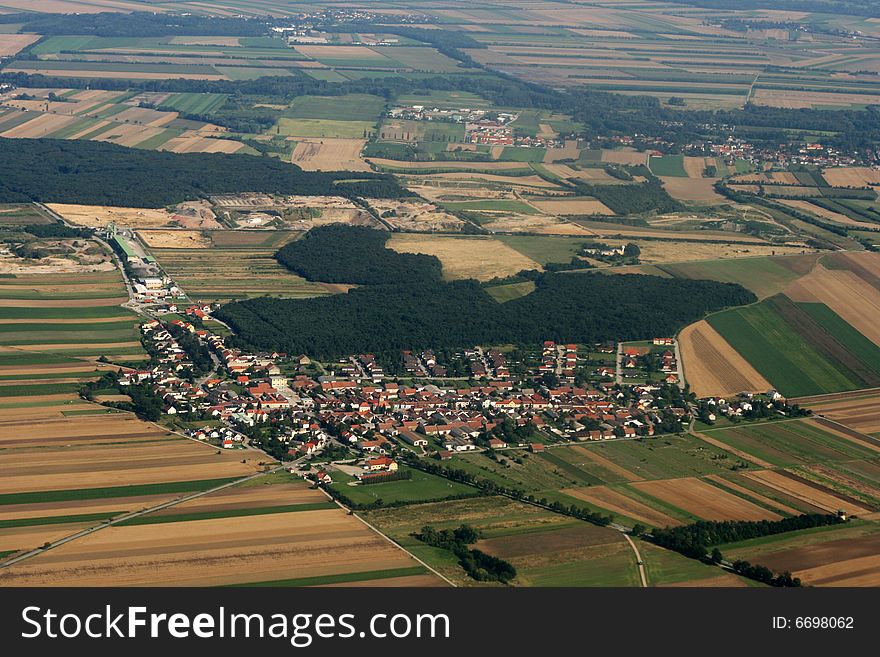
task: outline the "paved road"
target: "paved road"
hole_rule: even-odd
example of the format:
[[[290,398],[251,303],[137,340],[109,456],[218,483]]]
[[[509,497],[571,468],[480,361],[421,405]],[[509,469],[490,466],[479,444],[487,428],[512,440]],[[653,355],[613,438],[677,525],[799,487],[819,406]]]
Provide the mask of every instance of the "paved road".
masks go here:
[[[681,390],[684,390],[685,386],[685,377],[682,358],[681,357],[680,344],[677,338],[674,341],[674,351],[678,372],[678,385]]]
[[[627,533],[623,533],[623,536],[630,545],[636,557],[642,587],[647,588],[648,586],[644,564],[639,551],[635,543]]]
[[[623,343],[618,343],[616,358],[616,364],[615,377],[617,385],[622,385],[623,381],[622,361],[623,355]]]

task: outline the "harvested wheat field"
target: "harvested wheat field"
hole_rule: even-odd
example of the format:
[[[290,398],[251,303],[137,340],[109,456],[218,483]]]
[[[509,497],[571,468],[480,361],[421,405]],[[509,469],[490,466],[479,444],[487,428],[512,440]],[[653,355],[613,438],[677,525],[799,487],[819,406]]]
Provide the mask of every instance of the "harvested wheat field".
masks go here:
[[[723,203],[727,200],[715,191],[714,186],[718,179],[710,178],[661,177],[664,187],[670,196],[679,200],[697,203],[716,204]]]
[[[394,234],[387,244],[388,248],[404,253],[419,253],[436,256],[442,263],[444,278],[451,280],[458,279],[474,278],[478,280],[490,280],[497,277],[505,277],[526,269],[542,269],[539,264],[503,243],[491,238],[473,237],[458,237],[434,235],[414,235]]]
[[[43,448],[20,448],[5,450],[0,454],[0,494],[95,488],[201,480],[252,475],[259,468],[255,459],[242,464],[240,455],[225,452],[218,454],[216,448],[181,438],[175,441],[162,441],[158,443],[131,442],[120,444]]]
[[[576,140],[567,140],[562,148],[548,148],[544,156],[543,162],[548,163],[570,160],[577,160],[580,154],[578,149]],[[550,127],[545,124],[540,125],[543,134],[545,128],[549,129],[551,134],[555,135]]]
[[[240,517],[185,521],[148,525],[114,526],[59,547],[21,564],[4,569],[0,575],[0,586],[31,586],[64,584],[68,586],[101,586],[111,583],[115,586],[205,586],[296,579],[413,567],[419,565],[404,552],[340,509],[327,509]]]
[[[0,34],[0,57],[10,57],[15,55],[23,49],[39,39],[41,35],[33,34]]]
[[[783,504],[776,500],[772,499],[738,484],[725,478],[720,475],[712,474],[705,478],[736,492],[755,500],[766,506],[776,509],[784,513],[795,515],[800,515],[802,512],[792,507]]]
[[[201,231],[191,230],[142,230],[138,231],[138,235],[148,247],[157,248],[193,248],[200,249],[212,247],[212,242],[210,238],[205,236]]]
[[[518,215],[514,214],[484,222],[481,226],[493,232],[512,233],[524,232],[545,235],[584,236],[596,236],[597,232],[584,227],[572,222],[553,217],[548,217],[537,215]]]
[[[123,207],[78,205],[68,204],[46,204],[50,209],[63,217],[68,222],[83,226],[103,228],[112,223],[121,226],[135,228],[143,228],[164,226],[171,223],[173,214],[164,209],[127,208]]]
[[[536,200],[529,203],[543,212],[550,214],[565,215],[589,215],[593,214],[602,215],[612,215],[615,213],[601,202],[595,199],[589,198],[585,199]]]
[[[648,161],[648,157],[647,153],[634,151],[622,150],[602,150],[601,162],[631,165],[647,165]]]
[[[880,344],[880,291],[854,272],[843,270],[830,270],[819,264],[810,273],[791,284],[784,292],[795,302],[820,302],[825,304],[853,327],[876,344]]]
[[[291,157],[291,162],[308,171],[354,171],[367,172],[371,171],[369,165],[361,158],[360,154],[365,143],[364,139],[346,139],[327,138],[323,139],[299,139]]]
[[[566,489],[560,492],[607,510],[613,513],[617,513],[655,527],[679,526],[682,522],[612,489],[606,486],[589,486],[591,487]]]
[[[165,150],[177,153],[235,153],[244,148],[244,144],[240,142],[226,139],[222,139],[191,134],[187,136],[176,137],[169,140],[162,145],[161,150]]]
[[[78,117],[50,114],[42,114],[28,113],[29,116],[35,116],[31,120],[0,133],[0,136],[7,138],[37,138],[46,137],[59,130],[78,121]]]
[[[761,471],[744,472],[743,475],[760,483],[765,484],[785,494],[822,509],[830,513],[835,513],[840,509],[846,509],[848,513],[861,515],[871,512],[867,508],[861,507],[850,500],[839,497],[832,492],[782,471],[761,470]]]
[[[678,337],[684,373],[684,378],[698,397],[718,396],[727,397],[743,392],[763,392],[771,388],[769,382],[762,376],[711,327],[704,319],[683,329]]]
[[[862,187],[872,185],[880,185],[880,169],[863,167],[853,167],[849,168],[830,168],[822,171],[822,176],[832,187]]]
[[[783,517],[694,477],[634,483],[633,487],[702,519],[715,521],[734,520],[779,520]]]
[[[152,424],[143,421],[128,413],[85,416],[75,416],[47,419],[37,422],[16,420],[4,417],[0,421],[0,448],[62,445],[83,445],[93,443],[122,443],[126,441],[161,440],[179,440],[176,436]]]

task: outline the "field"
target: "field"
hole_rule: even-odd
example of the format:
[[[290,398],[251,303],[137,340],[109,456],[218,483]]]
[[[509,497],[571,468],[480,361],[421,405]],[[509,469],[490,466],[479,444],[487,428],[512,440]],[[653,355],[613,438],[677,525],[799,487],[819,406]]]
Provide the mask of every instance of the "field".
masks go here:
[[[448,551],[425,546],[410,535],[428,524],[438,529],[456,527],[464,523],[479,529],[484,537],[475,547],[510,561],[517,569],[518,575],[512,584],[521,586],[638,586],[638,578],[634,555],[619,533],[614,530],[599,528],[504,498],[488,497],[408,506],[404,508],[371,511],[364,514],[369,522],[460,586],[479,586],[478,582],[468,578]]]
[[[875,390],[868,390],[811,397],[798,398],[799,403],[803,404],[822,416],[845,425],[860,432],[876,435],[880,432],[880,397]]]
[[[124,227],[137,228],[147,228],[165,226],[171,223],[174,214],[162,209],[126,208],[106,206],[95,206],[60,204],[49,204],[48,207],[67,221],[74,224],[90,227],[106,227],[111,223]]]
[[[118,306],[128,299],[119,272],[113,270],[93,273],[74,267],[66,269],[52,266],[57,273],[18,274],[0,280],[0,353],[6,356],[8,366],[19,364],[26,370],[29,365],[41,365],[48,360],[84,364],[87,360],[94,371],[94,361],[103,355],[115,362],[136,361],[145,357],[139,341],[136,317]],[[41,384],[47,378],[43,372],[35,372],[32,381],[19,381],[20,386]]]
[[[0,577],[3,586],[56,585],[102,586],[110,582],[117,586],[169,585],[174,586],[206,586],[246,584],[300,586],[356,582],[361,586],[377,580],[388,586],[430,586],[444,583],[395,546],[338,507],[328,505],[322,493],[306,489],[305,484],[290,482],[266,486],[232,488],[187,502],[161,514],[142,516],[135,522],[122,523],[64,545],[25,562],[5,569]]]
[[[728,397],[745,391],[752,392],[765,392],[772,386],[706,322],[702,321],[687,327],[679,334],[678,338],[682,354],[682,364],[685,379],[698,397],[717,396]]]
[[[98,140],[125,146],[179,152],[255,152],[241,142],[224,138],[225,129],[205,121],[185,120],[179,117],[181,112],[207,112],[224,103],[227,96],[220,94],[158,94],[61,88],[22,88],[0,95],[0,136],[8,138],[45,138]]]
[[[707,322],[764,377],[785,395],[798,396],[826,393],[876,385],[877,370],[876,347],[857,331],[858,327],[850,325],[825,307],[819,308],[814,314],[823,313],[818,321],[811,315],[809,306],[793,302],[787,297],[778,295],[753,306],[726,311],[710,316]]]
[[[540,269],[540,265],[499,241],[489,238],[413,235],[394,234],[388,243],[388,247],[399,252],[418,253],[433,255],[439,258],[443,266],[443,274],[446,279],[476,278],[478,280],[489,280],[513,275],[525,269]]]
[[[57,402],[31,395],[34,405],[20,410],[34,411],[23,415],[18,408],[3,408],[0,424],[3,428],[2,455],[4,477],[0,483],[0,550],[30,550],[55,537],[74,533],[74,526],[82,523],[95,524],[100,520],[173,498],[183,492],[206,489],[227,479],[248,475],[257,470],[256,460],[217,454],[215,449],[179,437],[126,413],[66,415],[54,410]],[[65,404],[62,409],[96,409],[94,405],[82,402],[78,404]]]
[[[276,240],[267,240],[257,244],[249,244],[245,241],[237,239],[238,231],[221,231],[213,234],[209,248],[192,249],[179,246],[172,248],[151,248],[151,253],[159,263],[192,298],[203,301],[239,299],[270,294],[283,297],[307,297],[325,295],[339,290],[333,286],[310,283],[290,272],[274,259],[274,255],[281,244]],[[265,233],[266,238],[277,236],[291,238],[297,233]],[[224,234],[229,234],[231,240],[224,238]]]
[[[437,476],[411,468],[411,479],[366,485],[353,485],[353,478],[339,471],[332,472],[335,482],[329,486],[334,490],[350,499],[354,504],[367,505],[379,500],[385,503],[433,501],[447,497],[478,495],[479,491],[471,486],[453,482]]]
[[[662,270],[675,277],[697,279],[706,279],[740,284],[753,292],[761,299],[781,292],[791,283],[811,270],[819,256],[815,254],[797,256],[753,258],[736,260],[695,262],[662,265]]]
[[[360,154],[365,142],[363,139],[345,139],[317,138],[306,139],[298,139],[291,156],[291,162],[308,171],[370,171],[369,167],[361,157]]]
[[[790,571],[808,586],[877,586],[880,582],[880,567],[875,548],[880,527],[877,522],[855,521],[845,525],[806,530],[721,546],[724,554],[734,558],[743,558],[760,563],[776,571]]]

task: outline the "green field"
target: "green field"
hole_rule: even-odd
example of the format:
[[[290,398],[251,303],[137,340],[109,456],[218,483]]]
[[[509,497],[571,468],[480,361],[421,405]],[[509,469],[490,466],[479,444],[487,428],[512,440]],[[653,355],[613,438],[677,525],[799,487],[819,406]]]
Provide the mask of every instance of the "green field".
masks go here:
[[[789,326],[767,301],[749,307],[734,309],[711,315],[706,319],[711,326],[784,395],[794,397],[848,390],[859,386],[840,372],[838,368],[819,353]]]
[[[221,106],[226,102],[227,95],[216,93],[178,93],[171,96],[163,102],[161,106],[173,109],[186,114],[204,115],[209,114]]]
[[[861,446],[854,442],[841,438],[803,421],[787,421],[783,422],[754,424],[707,431],[711,436],[736,449],[745,452],[779,467],[786,467],[803,464],[828,462],[855,459],[868,459],[875,458],[877,453],[866,446]]]
[[[207,490],[234,481],[240,477],[226,478],[123,486],[45,491],[22,493],[12,493],[0,495],[0,505],[40,503],[111,498],[173,493],[180,493]]]
[[[287,588],[329,585],[388,579],[425,574],[427,570],[421,566],[415,566],[392,569],[347,573],[301,578],[276,580],[232,585],[233,588],[240,587],[282,587]]]
[[[480,495],[476,488],[417,470],[411,469],[412,475],[411,480],[402,480],[366,485],[349,485],[353,479],[340,472],[333,472],[334,483],[330,485],[331,489],[344,495],[357,505],[370,505],[380,500],[384,504],[420,502],[464,495]]]
[[[683,156],[677,155],[670,155],[661,157],[651,157],[649,161],[650,168],[653,173],[658,176],[683,177],[688,177],[684,167],[684,163]]]
[[[361,139],[375,130],[375,124],[368,121],[344,121],[317,119],[306,119],[280,118],[274,127],[270,129],[269,134],[276,135],[319,138],[348,138]]]
[[[535,288],[534,282],[530,281],[509,284],[490,287],[486,288],[486,292],[491,295],[494,299],[500,303],[504,303],[511,300],[530,294]]]
[[[385,105],[385,100],[377,96],[365,94],[350,94],[341,96],[299,96],[292,101],[289,109],[284,112],[284,117],[296,119],[318,119],[330,121],[354,121],[369,122],[377,120]]]
[[[812,255],[779,257],[761,257],[656,265],[659,269],[675,277],[694,279],[706,279],[740,284],[762,298],[781,292],[788,284],[808,271],[816,257]]]

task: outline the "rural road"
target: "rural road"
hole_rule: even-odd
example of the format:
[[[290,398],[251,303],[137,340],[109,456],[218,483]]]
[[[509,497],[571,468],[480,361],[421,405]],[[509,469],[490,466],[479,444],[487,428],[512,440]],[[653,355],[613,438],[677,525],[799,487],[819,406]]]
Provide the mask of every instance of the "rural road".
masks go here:
[[[618,344],[616,358],[616,364],[615,377],[617,385],[621,385],[623,382],[622,359],[623,355],[623,345],[620,341]]]
[[[635,543],[627,533],[622,534],[631,547],[636,556],[642,588],[646,588],[648,587],[645,567],[639,551]]]

